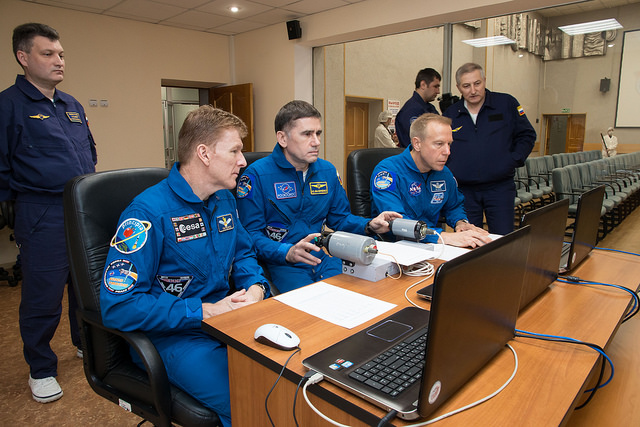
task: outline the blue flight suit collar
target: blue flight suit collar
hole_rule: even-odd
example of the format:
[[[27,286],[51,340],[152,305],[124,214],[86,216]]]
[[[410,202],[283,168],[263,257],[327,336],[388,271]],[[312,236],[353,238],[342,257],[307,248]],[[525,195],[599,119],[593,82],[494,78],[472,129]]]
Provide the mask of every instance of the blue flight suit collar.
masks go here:
[[[180,165],[177,161],[173,166],[167,179],[168,185],[177,196],[183,199],[186,203],[198,204],[202,205],[205,202],[199,198],[193,191],[190,185],[179,172]],[[209,197],[216,197],[217,200],[216,192]]]
[[[485,89],[485,97],[484,102],[478,114],[479,116],[484,109],[488,109],[495,110],[496,108],[494,104],[493,99],[492,93],[489,89]],[[457,110],[457,115],[458,117],[465,114],[470,114],[468,110],[465,106],[465,101],[463,98],[459,103]]]
[[[412,171],[420,175],[426,179],[431,171],[424,172],[424,173],[419,170],[411,154],[412,146],[413,145],[409,145],[400,155],[404,162],[406,167]]]
[[[275,164],[279,167],[283,169],[294,169],[295,172],[295,167],[288,161],[280,144],[276,143],[272,154]],[[315,162],[310,164],[307,173],[308,177],[315,169]]]
[[[51,101],[30,82],[26,78],[24,75],[17,75],[15,83],[16,87],[26,96],[34,101],[47,100]],[[54,102],[60,101],[69,104],[70,102],[70,96],[63,92],[55,88],[54,95]]]

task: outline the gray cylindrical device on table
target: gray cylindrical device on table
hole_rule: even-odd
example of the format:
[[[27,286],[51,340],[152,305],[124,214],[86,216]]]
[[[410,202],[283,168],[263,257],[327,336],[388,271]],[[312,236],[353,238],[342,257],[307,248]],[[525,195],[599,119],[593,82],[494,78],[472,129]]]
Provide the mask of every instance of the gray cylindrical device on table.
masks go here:
[[[338,231],[332,233],[325,237],[322,245],[326,248],[330,255],[344,260],[367,265],[371,264],[377,252],[377,248],[375,240],[370,237],[344,232]]]
[[[400,218],[390,221],[390,228],[393,235],[419,241],[423,240],[428,234],[434,234],[434,231],[428,228],[427,224],[423,221],[419,220],[413,220]]]

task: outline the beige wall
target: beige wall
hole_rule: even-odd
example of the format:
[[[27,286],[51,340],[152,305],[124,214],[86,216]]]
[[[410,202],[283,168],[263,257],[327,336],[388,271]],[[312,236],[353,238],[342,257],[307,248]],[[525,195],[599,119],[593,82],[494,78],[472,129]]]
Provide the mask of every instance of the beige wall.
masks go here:
[[[161,79],[170,79],[222,83],[230,82],[228,37],[185,30],[34,4],[22,1],[2,0],[0,4],[0,55],[0,87],[5,88],[10,86],[21,69],[13,57],[11,49],[11,34],[15,26],[30,21],[47,23],[59,31],[66,58],[65,80],[58,87],[77,98],[85,108],[98,149],[98,170],[103,170],[137,166],[164,166],[163,131],[161,100]],[[88,107],[88,99],[108,99],[109,107]]]

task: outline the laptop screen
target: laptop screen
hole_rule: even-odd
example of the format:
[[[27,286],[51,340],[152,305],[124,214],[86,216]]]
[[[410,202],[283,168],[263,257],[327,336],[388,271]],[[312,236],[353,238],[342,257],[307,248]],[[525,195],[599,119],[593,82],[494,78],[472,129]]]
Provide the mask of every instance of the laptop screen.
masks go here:
[[[605,192],[604,186],[598,186],[580,195],[577,208],[572,241],[565,272],[572,270],[581,262],[582,262],[595,246],[597,242],[598,231],[599,227],[603,200]]]
[[[560,262],[565,230],[568,216],[569,199],[562,199],[525,214],[522,221],[522,226],[530,225],[531,229],[530,236],[531,241],[520,306],[521,310],[531,302],[545,290],[556,280],[558,273],[558,266]]]

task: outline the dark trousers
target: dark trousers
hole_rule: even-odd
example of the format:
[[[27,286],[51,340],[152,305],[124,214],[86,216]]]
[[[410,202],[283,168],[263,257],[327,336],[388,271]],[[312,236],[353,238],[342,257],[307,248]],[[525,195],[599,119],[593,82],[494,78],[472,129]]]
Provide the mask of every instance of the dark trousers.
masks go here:
[[[468,219],[473,224],[479,227],[483,227],[483,217],[485,217],[488,227],[489,233],[504,235],[514,231],[514,200],[516,193],[515,184],[512,178],[501,182],[459,187],[465,198],[464,204]]]
[[[57,356],[49,345],[60,321],[64,288],[69,281],[69,267],[65,239],[62,200],[62,196],[24,196],[20,195],[16,202],[16,214],[15,235],[20,251],[23,277],[21,301],[19,311],[20,330],[23,342],[24,357],[30,368],[32,378],[43,378],[57,375]],[[76,315],[77,302],[73,290],[69,286],[69,313],[72,343],[80,347],[80,341]]]

